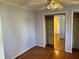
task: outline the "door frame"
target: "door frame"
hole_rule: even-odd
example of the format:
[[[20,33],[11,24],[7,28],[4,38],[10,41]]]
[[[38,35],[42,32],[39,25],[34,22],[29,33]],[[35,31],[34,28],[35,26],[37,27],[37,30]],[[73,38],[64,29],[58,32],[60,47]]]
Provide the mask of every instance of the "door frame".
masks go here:
[[[67,19],[67,11],[62,11],[64,12],[59,12],[47,13],[43,14],[43,33],[44,45],[43,47],[46,47],[46,43],[47,45],[46,40],[47,40],[46,35],[46,24],[45,19],[45,15],[53,15],[60,14],[64,13],[66,17],[65,22]],[[66,29],[65,31],[65,52],[66,50]],[[64,26],[67,26],[66,21],[65,23],[66,25]]]

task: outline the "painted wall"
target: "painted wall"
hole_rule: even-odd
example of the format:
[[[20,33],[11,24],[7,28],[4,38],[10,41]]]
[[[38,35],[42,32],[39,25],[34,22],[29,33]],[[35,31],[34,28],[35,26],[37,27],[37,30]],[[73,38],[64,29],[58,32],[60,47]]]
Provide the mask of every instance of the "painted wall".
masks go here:
[[[3,35],[4,49],[5,59],[11,59],[22,53],[35,46],[36,45],[35,36],[35,19],[34,12],[32,11],[25,10],[20,8],[11,6],[7,4],[1,4],[0,2],[0,15],[2,18],[2,29]]]
[[[3,43],[2,36],[2,32],[1,21],[1,16],[0,19],[0,59],[4,59],[5,57],[4,56],[4,52]]]

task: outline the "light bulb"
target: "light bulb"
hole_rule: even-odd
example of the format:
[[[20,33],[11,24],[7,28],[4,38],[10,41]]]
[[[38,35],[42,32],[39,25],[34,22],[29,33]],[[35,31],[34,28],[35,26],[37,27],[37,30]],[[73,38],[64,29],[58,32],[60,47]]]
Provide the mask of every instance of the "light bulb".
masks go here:
[[[56,1],[52,0],[53,3]]]

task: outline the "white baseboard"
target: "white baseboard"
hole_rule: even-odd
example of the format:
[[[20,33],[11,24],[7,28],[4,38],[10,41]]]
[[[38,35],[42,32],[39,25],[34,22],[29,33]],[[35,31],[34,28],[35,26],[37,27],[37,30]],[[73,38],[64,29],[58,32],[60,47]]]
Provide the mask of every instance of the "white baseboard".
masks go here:
[[[43,45],[37,45],[37,46],[45,48],[45,46]]]
[[[65,52],[72,53],[72,50],[68,51],[69,50],[65,50]]]
[[[24,53],[36,46],[37,45],[33,46],[25,51],[24,51],[13,57],[10,59],[14,59]]]

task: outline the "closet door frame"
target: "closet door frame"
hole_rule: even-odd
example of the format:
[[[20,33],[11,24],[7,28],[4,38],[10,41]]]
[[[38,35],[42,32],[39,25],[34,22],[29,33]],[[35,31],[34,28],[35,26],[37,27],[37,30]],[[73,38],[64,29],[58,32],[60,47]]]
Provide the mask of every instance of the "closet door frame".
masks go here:
[[[46,26],[45,23],[46,25],[45,20],[45,15],[53,15],[60,14],[64,14],[62,13],[66,14],[66,21],[67,19],[67,11],[61,11],[63,12],[58,12],[46,13],[42,15],[43,17],[43,43],[42,47],[46,47]],[[67,52],[66,44],[67,45],[66,40],[65,39],[65,52]],[[65,29],[65,33],[66,34],[66,31]],[[65,35],[65,37],[67,36]],[[66,25],[67,27],[67,24]]]

